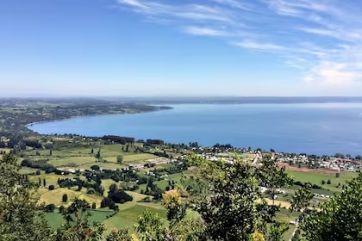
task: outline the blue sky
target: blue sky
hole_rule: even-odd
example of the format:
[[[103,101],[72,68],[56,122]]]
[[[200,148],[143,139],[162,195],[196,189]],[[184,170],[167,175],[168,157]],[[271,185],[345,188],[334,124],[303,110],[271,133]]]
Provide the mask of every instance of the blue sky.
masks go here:
[[[261,96],[362,95],[362,2],[354,0],[202,0],[150,0],[5,0],[0,2],[0,96]]]

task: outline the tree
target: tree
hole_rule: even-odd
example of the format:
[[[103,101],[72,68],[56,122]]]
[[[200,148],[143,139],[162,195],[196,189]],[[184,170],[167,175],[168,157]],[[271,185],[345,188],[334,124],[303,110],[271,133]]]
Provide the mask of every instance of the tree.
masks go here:
[[[44,210],[47,212],[54,212],[55,208],[55,205],[53,204],[49,204],[45,206]]]
[[[89,168],[91,168],[91,170],[95,171],[99,171],[100,169],[99,165],[93,165]]]
[[[106,237],[106,241],[133,241],[132,235],[130,233],[128,229],[120,229],[118,230],[112,230],[112,232]]]
[[[314,210],[304,221],[301,226],[302,229],[307,240],[322,241],[336,241],[340,240],[349,241],[362,240],[362,173],[359,173],[358,177],[349,182],[347,186],[342,191],[340,194],[336,194],[328,201],[320,206],[320,211]]]
[[[286,173],[284,168],[279,168],[276,164],[276,159],[269,155],[268,155],[263,158],[261,162],[262,166],[259,170],[259,179],[261,182],[261,186],[262,186],[266,187],[269,191],[270,195],[274,206],[274,204],[276,189],[280,188],[285,186],[291,182],[291,180]]]
[[[64,214],[65,212],[65,207],[62,205],[61,205],[58,210],[59,210],[60,215],[61,214]]]
[[[38,200],[34,198],[32,194],[34,191],[32,186],[26,182],[22,182],[22,176],[18,173],[19,167],[16,158],[10,154],[5,154],[0,161],[0,236],[0,240],[13,241],[32,241],[41,240],[48,241],[52,240],[51,232],[45,221],[40,214],[38,210],[37,203]]]
[[[154,214],[148,211],[145,211],[141,217],[139,217],[138,222],[136,226],[136,230],[138,234],[140,241],[163,241],[166,231],[162,219],[158,214]]]
[[[125,192],[123,189],[119,189],[116,184],[112,184],[109,188],[108,197],[110,199],[116,203],[121,203],[121,204],[126,202],[134,200],[133,199],[133,197]]]
[[[124,159],[123,155],[118,155],[117,158],[117,163],[122,164]]]
[[[62,227],[57,230],[56,234],[55,241],[103,241],[104,239],[103,234],[105,229],[102,224],[96,223],[90,225],[88,221],[89,212],[87,210],[91,207],[85,200],[75,199],[73,203],[65,210],[63,214],[66,222]]]
[[[95,156],[95,158],[99,161],[101,158],[101,151],[99,148]]]
[[[167,209],[167,218],[170,222],[172,226],[173,225],[178,222],[183,218],[185,217],[186,213],[186,208],[184,204],[183,204],[181,200],[181,196],[178,190],[171,190],[166,192],[163,196],[163,200],[162,202],[163,206]]]
[[[251,241],[265,241],[265,237],[264,236],[261,232],[257,231],[255,231],[252,235]]]
[[[53,185],[49,185],[48,190],[51,191],[55,189],[55,186]]]
[[[170,225],[170,235],[172,236],[173,240],[182,241],[194,241],[205,240],[205,225],[203,221],[200,217],[191,215],[191,216],[183,218],[178,222],[172,225]]]
[[[203,200],[197,205],[197,209],[204,221],[206,226],[206,233],[209,239],[216,240],[226,240],[245,241],[250,239],[256,228],[257,217],[258,215],[256,208],[256,200],[260,198],[260,193],[258,190],[258,182],[255,176],[255,170],[249,165],[237,160],[234,164],[230,164],[223,162],[218,162],[219,167],[218,171],[213,170],[214,175],[210,178],[210,186],[212,194]]]
[[[268,237],[267,240],[270,241],[283,241],[283,235],[289,228],[289,226],[287,224],[275,222],[274,224],[268,225],[267,236]]]
[[[97,207],[96,203],[92,203],[92,209],[96,209]]]
[[[67,194],[63,194],[62,198],[62,202],[66,203],[68,200],[68,195]]]
[[[94,225],[90,225],[86,215],[78,210],[78,211],[74,213],[74,219],[67,219],[67,221],[62,227],[57,230],[55,237],[55,241],[103,241],[104,239],[103,235],[104,231],[104,226],[98,223],[94,223]]]
[[[311,191],[311,187],[310,184],[306,184],[305,187],[302,188],[297,190],[293,196],[292,198],[290,210],[293,211],[301,211],[305,209],[309,206],[311,200],[313,199],[314,195]]]
[[[46,179],[44,177],[43,182],[43,186],[46,187],[47,185]]]

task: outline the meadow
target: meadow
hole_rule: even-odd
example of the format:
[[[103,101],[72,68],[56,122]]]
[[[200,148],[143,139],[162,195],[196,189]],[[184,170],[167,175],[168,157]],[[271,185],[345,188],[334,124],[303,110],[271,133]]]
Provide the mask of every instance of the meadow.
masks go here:
[[[325,173],[307,172],[300,172],[293,170],[287,170],[287,172],[295,181],[299,181],[304,183],[308,182],[312,184],[318,185],[322,187],[333,192],[338,192],[342,190],[342,186],[349,180],[350,180],[358,175],[357,173],[353,172],[341,172],[339,177],[338,177],[334,174]],[[330,181],[330,185],[328,181],[328,179]],[[324,181],[324,184],[321,183]]]

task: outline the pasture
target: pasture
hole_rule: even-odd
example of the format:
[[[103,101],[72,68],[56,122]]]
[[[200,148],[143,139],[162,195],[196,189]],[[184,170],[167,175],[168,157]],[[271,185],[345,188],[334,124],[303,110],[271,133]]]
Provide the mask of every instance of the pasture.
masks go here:
[[[338,176],[337,178],[335,174],[323,173],[309,172],[300,172],[293,170],[287,170],[288,175],[292,177],[295,181],[299,181],[304,183],[309,182],[309,183],[318,185],[324,188],[333,192],[341,191],[343,183],[344,184],[358,175],[359,174],[352,172],[341,172],[339,178]],[[327,184],[328,180],[330,180],[330,184]],[[322,185],[322,181],[326,182]],[[339,186],[338,188],[338,184],[340,184]]]

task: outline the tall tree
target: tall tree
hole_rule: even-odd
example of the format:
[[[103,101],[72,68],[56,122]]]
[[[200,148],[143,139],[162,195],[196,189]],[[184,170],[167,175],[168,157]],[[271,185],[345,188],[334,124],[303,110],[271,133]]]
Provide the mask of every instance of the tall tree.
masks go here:
[[[172,226],[173,225],[178,222],[183,218],[185,217],[186,213],[186,206],[182,203],[181,196],[180,192],[177,190],[170,190],[163,194],[163,198],[162,202],[163,206],[167,209],[167,218],[170,222]]]
[[[256,228],[257,217],[256,200],[261,197],[258,188],[258,182],[255,176],[255,169],[249,165],[237,160],[234,164],[229,164],[225,162],[218,162],[219,172],[211,171],[216,174],[210,180],[210,186],[212,194],[208,197],[200,202],[197,208],[205,223],[206,227],[206,233],[209,239],[214,240],[225,240],[246,241],[250,239]]]
[[[269,193],[272,200],[273,206],[275,199],[276,195],[276,191],[277,189],[285,186],[290,183],[291,183],[291,180],[286,173],[284,168],[280,168],[277,166],[277,162],[273,155],[268,155],[264,156],[261,162],[262,165],[259,169],[259,176],[260,174],[259,180],[261,181],[261,185],[267,188]]]
[[[308,184],[307,184],[302,188],[298,189],[295,193],[292,198],[290,210],[293,211],[302,211],[306,209],[309,205],[311,200],[313,199],[314,195],[311,190],[311,186]]]
[[[19,168],[15,157],[7,153],[0,161],[0,236],[0,240],[15,241],[32,241],[41,240],[48,241],[52,240],[51,232],[44,220],[37,210],[37,205],[36,207],[37,200],[32,197],[33,187],[27,182],[23,182],[22,177],[18,172]]]
[[[353,241],[362,240],[362,173],[359,173],[359,176],[348,183],[341,193],[334,196],[328,201],[320,206],[320,210],[314,210],[311,215],[308,216],[301,225],[301,227],[307,240],[322,241],[336,241],[340,240],[349,241]]]

